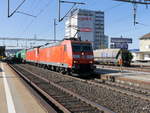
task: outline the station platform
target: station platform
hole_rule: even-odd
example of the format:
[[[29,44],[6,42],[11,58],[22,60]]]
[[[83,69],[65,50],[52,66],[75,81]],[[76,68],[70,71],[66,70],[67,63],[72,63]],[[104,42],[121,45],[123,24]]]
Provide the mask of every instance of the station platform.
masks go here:
[[[135,63],[131,63],[131,65],[138,65],[142,67],[143,66],[150,66],[150,62],[133,62]]]
[[[15,74],[12,70],[6,63],[2,62],[0,62],[0,113],[48,113],[48,112],[40,103],[34,95],[32,95],[31,91],[27,88],[19,77],[19,76]],[[53,113],[55,113],[55,111],[50,112]]]
[[[114,69],[107,68],[99,66],[97,66],[96,72],[101,75],[101,79],[108,80],[113,80],[113,81],[127,84],[135,86],[144,88],[149,89],[150,89],[150,73],[146,72],[132,71]]]

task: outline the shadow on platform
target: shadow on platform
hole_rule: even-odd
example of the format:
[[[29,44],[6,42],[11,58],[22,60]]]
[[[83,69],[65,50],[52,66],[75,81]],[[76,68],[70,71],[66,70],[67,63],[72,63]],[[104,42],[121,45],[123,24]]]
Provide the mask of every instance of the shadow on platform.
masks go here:
[[[21,78],[18,76],[8,76],[2,77],[4,76],[0,76],[0,78]]]
[[[107,69],[99,68],[101,69],[97,68],[95,71],[97,72],[95,73],[102,74],[106,74],[119,73],[121,72],[121,70],[115,70]],[[123,73],[127,73],[129,71],[122,71],[122,74]]]
[[[3,71],[0,67],[0,72],[4,72]]]

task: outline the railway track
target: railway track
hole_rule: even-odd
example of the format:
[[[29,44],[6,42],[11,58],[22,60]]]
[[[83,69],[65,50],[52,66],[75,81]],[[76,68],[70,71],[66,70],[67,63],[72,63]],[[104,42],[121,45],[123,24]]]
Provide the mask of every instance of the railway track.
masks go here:
[[[68,90],[53,82],[49,80],[48,79],[38,75],[26,69],[25,68],[18,65],[11,65],[12,68],[24,78],[27,80],[36,88],[42,93],[51,101],[61,110],[65,113],[116,113],[108,109],[85,98]]]
[[[68,90],[77,94],[99,105],[101,105],[117,113],[149,113],[150,111],[150,106],[146,106],[149,105],[150,105],[149,97],[143,97],[143,95],[132,91],[132,92],[126,89],[121,88],[117,86],[118,87],[110,86],[107,84],[103,84],[98,81],[94,80],[87,80],[74,77],[65,75],[61,75],[61,74],[44,69],[29,65],[21,65],[22,67],[28,70],[45,78],[46,79],[58,84],[64,88],[68,89]]]
[[[102,85],[107,87],[111,89],[119,92],[125,94],[135,97],[145,100],[146,100],[150,101],[150,90],[145,89],[137,87],[132,87],[127,85],[119,84],[120,83],[106,81],[104,82],[98,79],[95,79],[93,80],[89,83],[97,85]]]

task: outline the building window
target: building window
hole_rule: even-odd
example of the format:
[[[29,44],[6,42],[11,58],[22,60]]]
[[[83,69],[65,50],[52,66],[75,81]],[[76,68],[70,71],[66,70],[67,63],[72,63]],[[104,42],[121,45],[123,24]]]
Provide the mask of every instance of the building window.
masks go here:
[[[148,49],[149,47],[150,46],[145,46],[145,49]]]
[[[102,18],[99,16],[95,16],[95,18]]]

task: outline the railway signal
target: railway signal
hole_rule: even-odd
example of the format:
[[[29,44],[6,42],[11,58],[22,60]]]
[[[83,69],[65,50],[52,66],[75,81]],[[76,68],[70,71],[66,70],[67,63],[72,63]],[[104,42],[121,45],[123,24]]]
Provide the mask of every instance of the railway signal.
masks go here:
[[[126,2],[133,4],[133,11],[134,21],[134,25],[139,24],[139,22],[137,22],[137,10],[138,4],[142,5],[146,5],[146,7],[147,9],[149,4],[150,6],[150,0],[115,0],[113,1]]]

